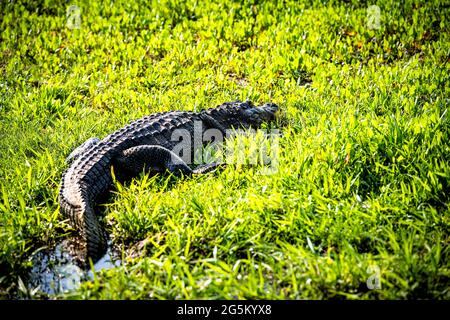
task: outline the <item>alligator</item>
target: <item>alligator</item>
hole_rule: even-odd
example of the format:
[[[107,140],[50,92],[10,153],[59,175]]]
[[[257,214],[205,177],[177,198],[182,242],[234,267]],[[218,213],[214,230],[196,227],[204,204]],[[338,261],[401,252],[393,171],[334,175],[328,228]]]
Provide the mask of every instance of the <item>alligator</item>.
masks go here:
[[[153,114],[134,121],[102,139],[91,138],[74,150],[67,158],[69,165],[63,175],[59,194],[60,212],[77,233],[78,245],[77,254],[82,264],[88,265],[89,258],[94,263],[100,259],[107,251],[107,237],[104,230],[101,226],[94,209],[100,198],[108,192],[114,183],[114,179],[121,181],[126,181],[143,172],[152,174],[167,171],[177,175],[188,175],[205,173],[217,167],[217,163],[202,164],[192,169],[188,160],[192,158],[198,148],[203,146],[203,140],[200,145],[195,141],[187,141],[188,147],[193,142],[195,148],[190,148],[191,154],[183,154],[174,152],[174,148],[180,144],[179,134],[174,140],[174,134],[178,128],[192,136],[198,129],[202,135],[209,129],[217,130],[225,136],[227,129],[239,129],[258,128],[262,123],[274,120],[278,107],[275,103],[267,103],[259,107],[255,106],[249,101],[244,102],[236,101],[225,103],[217,107],[203,110],[199,112],[181,111],[172,111]]]

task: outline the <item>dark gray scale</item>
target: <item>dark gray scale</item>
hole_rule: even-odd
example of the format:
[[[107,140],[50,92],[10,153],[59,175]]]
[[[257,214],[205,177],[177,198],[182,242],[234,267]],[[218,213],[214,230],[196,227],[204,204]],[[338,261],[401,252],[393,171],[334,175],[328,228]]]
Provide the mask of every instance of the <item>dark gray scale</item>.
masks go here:
[[[136,130],[135,130],[132,135],[131,138],[134,142],[134,144],[138,145],[139,144],[146,144],[146,135],[148,134],[148,130],[145,128],[140,128]]]
[[[167,145],[167,141],[165,137],[159,132],[161,131],[155,130],[153,135],[150,137],[152,137],[150,143],[146,143],[149,145]]]
[[[181,125],[185,125],[187,123],[193,121],[188,117],[184,117],[182,118],[181,119]]]
[[[161,135],[167,140],[170,140],[171,138],[171,131],[167,128],[164,127],[161,131]]]
[[[121,134],[117,131],[112,134],[106,137],[105,140],[106,142],[110,142],[115,143],[121,138]]]
[[[169,118],[169,122],[175,127],[179,127],[181,124],[181,120],[180,122],[179,118],[171,118],[170,120]]]
[[[143,137],[144,136],[149,133],[147,132],[149,131],[148,128],[144,127],[142,127],[137,130],[138,135]]]
[[[155,132],[160,132],[162,128],[162,126],[160,122],[155,122],[154,124],[153,122],[152,129],[153,130],[155,130]]]

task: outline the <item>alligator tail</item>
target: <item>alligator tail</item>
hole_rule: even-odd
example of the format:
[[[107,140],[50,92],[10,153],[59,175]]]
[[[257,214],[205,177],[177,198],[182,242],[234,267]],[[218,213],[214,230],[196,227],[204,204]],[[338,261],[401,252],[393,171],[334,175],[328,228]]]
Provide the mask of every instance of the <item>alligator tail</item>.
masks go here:
[[[60,201],[62,211],[67,219],[68,218],[71,226],[80,232],[82,243],[79,243],[78,249],[80,258],[84,263],[86,267],[89,267],[89,258],[91,258],[94,264],[106,253],[107,247],[107,241],[104,233],[95,214],[94,210],[88,201],[84,201],[80,207],[72,204],[63,197]]]
[[[84,208],[84,214],[82,214],[82,222],[81,234],[86,243],[86,249],[87,257],[92,259],[94,263],[100,259],[106,252],[107,248],[107,244],[105,234],[102,229],[92,207],[89,205]]]

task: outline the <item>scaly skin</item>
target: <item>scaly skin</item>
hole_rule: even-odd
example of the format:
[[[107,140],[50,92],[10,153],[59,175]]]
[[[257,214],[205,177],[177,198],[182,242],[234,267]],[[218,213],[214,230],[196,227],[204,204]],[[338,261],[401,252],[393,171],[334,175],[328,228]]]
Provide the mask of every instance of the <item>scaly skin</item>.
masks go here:
[[[81,238],[80,260],[87,264],[89,257],[95,262],[103,256],[106,251],[106,238],[94,211],[94,206],[101,195],[106,193],[112,184],[111,166],[115,167],[115,172],[122,181],[134,176],[146,168],[150,171],[159,172],[167,170],[189,174],[195,173],[185,163],[170,152],[179,142],[170,140],[175,129],[184,129],[192,135],[195,121],[201,121],[203,130],[214,128],[223,133],[225,129],[236,128],[258,128],[262,122],[273,120],[278,107],[273,104],[267,104],[261,107],[255,107],[249,102],[242,102],[236,101],[196,113],[175,111],[150,115],[135,121],[101,140],[95,139],[89,140],[68,157],[73,161],[63,175],[59,197],[61,213],[79,233]],[[192,148],[192,154],[196,151]],[[205,171],[200,169],[199,173]]]

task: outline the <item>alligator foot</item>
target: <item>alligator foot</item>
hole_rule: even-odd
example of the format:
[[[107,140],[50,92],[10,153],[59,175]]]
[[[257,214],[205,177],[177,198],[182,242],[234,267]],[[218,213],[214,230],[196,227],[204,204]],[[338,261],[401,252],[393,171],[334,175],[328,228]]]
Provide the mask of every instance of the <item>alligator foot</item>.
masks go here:
[[[204,174],[212,171],[218,168],[222,168],[226,166],[225,165],[224,163],[220,163],[212,162],[214,163],[209,163],[197,166],[193,171],[193,174]]]

